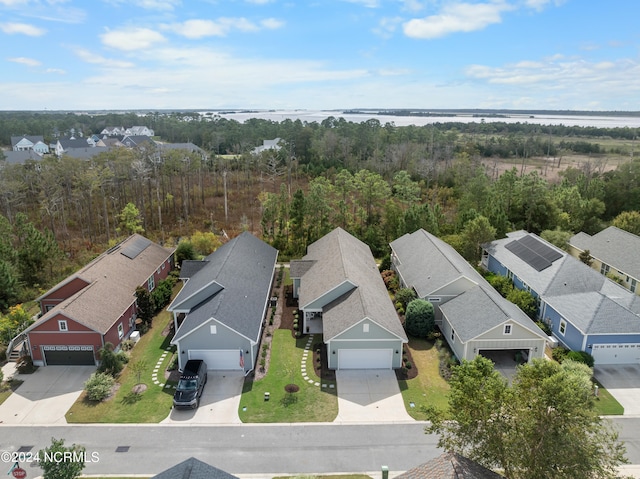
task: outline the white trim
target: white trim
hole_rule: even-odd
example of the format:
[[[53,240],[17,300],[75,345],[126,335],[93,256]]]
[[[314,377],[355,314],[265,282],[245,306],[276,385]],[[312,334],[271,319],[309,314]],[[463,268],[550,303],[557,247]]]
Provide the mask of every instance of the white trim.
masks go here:
[[[568,323],[567,320],[563,319],[560,319],[559,325],[558,328],[558,332],[563,336],[565,336]]]
[[[356,326],[364,321],[370,321],[396,338],[399,339],[405,343],[409,342],[391,331],[387,328],[381,325],[376,321],[368,317],[365,317],[355,323],[347,328],[343,330],[334,336],[325,340],[324,342],[327,343],[337,338],[351,329],[356,327]],[[353,339],[343,339],[346,341],[350,341]],[[388,338],[384,340],[389,340]]]
[[[352,287],[344,292],[342,295],[338,296],[338,298],[347,293],[358,287],[359,286],[348,279],[345,280],[329,290],[323,293],[299,309],[305,309],[311,304],[315,302],[320,300],[332,292],[335,291],[345,284],[350,284]],[[326,302],[321,308],[327,304]]]
[[[202,287],[183,299],[178,303],[174,304],[180,296],[180,291],[178,294],[167,308],[168,311],[176,311],[175,307],[178,307],[199,293],[205,290],[212,285],[217,284],[220,288],[213,292],[209,297],[224,289],[224,286],[218,283],[215,279],[204,285]],[[185,282],[185,286],[189,282]]]

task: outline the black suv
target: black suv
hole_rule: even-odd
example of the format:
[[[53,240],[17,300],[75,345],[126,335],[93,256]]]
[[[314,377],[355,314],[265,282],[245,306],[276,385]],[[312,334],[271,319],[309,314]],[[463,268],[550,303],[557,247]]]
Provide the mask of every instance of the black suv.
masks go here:
[[[205,385],[207,381],[207,364],[202,360],[188,360],[184,368],[176,389],[173,400],[173,404],[175,408],[197,408]]]

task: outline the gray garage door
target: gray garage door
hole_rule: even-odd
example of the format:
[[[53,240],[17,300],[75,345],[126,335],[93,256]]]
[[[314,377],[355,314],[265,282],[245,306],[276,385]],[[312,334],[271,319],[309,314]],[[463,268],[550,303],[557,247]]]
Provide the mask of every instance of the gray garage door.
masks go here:
[[[43,350],[46,363],[47,366],[58,365],[95,365],[93,347],[89,346],[43,346]]]

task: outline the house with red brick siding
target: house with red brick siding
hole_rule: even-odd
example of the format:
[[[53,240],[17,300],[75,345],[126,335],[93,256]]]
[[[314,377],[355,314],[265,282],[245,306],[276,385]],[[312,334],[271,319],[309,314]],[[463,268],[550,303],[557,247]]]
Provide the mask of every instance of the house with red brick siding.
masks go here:
[[[135,290],[140,285],[152,291],[158,282],[166,278],[173,264],[173,250],[165,248],[139,235],[133,235],[99,256],[90,263],[52,288],[40,297],[41,317],[24,332],[25,342],[24,348],[31,356],[35,365],[94,365],[98,360],[97,351],[108,342],[117,347],[135,330],[136,308]]]

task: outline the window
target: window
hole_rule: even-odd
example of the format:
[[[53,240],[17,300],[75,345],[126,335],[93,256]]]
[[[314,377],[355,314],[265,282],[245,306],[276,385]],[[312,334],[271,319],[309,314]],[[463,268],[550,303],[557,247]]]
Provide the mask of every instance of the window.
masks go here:
[[[504,324],[504,329],[503,334],[508,335],[510,335],[512,332],[512,325],[508,324],[506,324],[505,326]]]
[[[610,266],[605,263],[602,263],[600,273],[601,271],[601,274],[605,275],[609,272],[610,268]]]
[[[68,331],[67,322],[66,320],[60,320],[58,321],[59,331]]]
[[[369,331],[369,325],[368,323],[364,323],[363,326],[363,331],[364,333],[368,333]]]
[[[566,329],[567,324],[566,321],[562,320],[561,322],[560,320],[559,330],[560,334],[565,335]]]
[[[152,292],[155,287],[155,279],[153,275],[148,279],[148,291]]]
[[[635,292],[637,287],[637,283],[636,279],[632,279],[631,281],[630,290],[633,292]]]
[[[454,341],[455,339],[454,340],[455,336],[455,332],[452,328],[451,333],[451,340]]]
[[[507,270],[507,274],[506,275],[508,279],[513,280],[513,272],[509,270]]]
[[[118,325],[118,335],[119,339],[122,339],[124,335],[124,330],[123,325],[124,324],[120,323]]]
[[[214,335],[217,334],[217,325],[210,325],[210,334]]]

